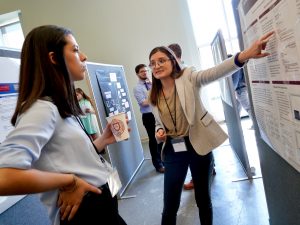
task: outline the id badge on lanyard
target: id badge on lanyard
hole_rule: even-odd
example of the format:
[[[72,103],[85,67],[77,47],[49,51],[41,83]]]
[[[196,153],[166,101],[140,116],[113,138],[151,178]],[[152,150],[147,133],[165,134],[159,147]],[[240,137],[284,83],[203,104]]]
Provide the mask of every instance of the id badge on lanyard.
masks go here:
[[[108,185],[112,196],[113,197],[118,193],[122,186],[122,184],[119,177],[118,173],[116,169],[110,166],[110,164],[103,159],[101,155],[100,157],[101,161],[105,164],[106,169],[109,173],[107,180]]]
[[[112,196],[113,197],[118,193],[122,186],[117,170],[114,168],[113,168],[107,180],[108,185]]]
[[[171,138],[172,147],[173,145],[174,152],[182,152],[187,151],[187,149],[184,138],[173,138],[172,140]]]

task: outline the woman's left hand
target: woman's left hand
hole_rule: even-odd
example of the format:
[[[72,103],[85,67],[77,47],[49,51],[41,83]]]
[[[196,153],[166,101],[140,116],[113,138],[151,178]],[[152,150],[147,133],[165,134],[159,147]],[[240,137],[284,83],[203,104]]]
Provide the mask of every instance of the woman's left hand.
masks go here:
[[[253,43],[250,47],[241,52],[238,57],[238,61],[241,63],[243,63],[252,58],[254,59],[257,58],[261,58],[269,55],[271,54],[267,52],[263,52],[266,48],[267,43],[275,32],[273,31],[271,31],[264,35],[259,39]]]
[[[116,142],[116,140],[111,130],[111,125],[112,124],[108,123],[103,131],[102,135],[101,135],[104,140],[105,140],[106,144],[106,145],[111,144]]]
[[[75,215],[81,203],[84,196],[87,192],[91,192],[99,194],[101,194],[101,190],[100,190],[92,185],[83,180],[78,177],[76,177],[76,181],[74,185],[76,186],[72,186],[70,190],[60,190],[57,204],[60,209],[61,219],[64,220],[66,219],[71,220]]]
[[[112,124],[108,123],[102,133],[94,142],[94,143],[97,147],[97,149],[102,149],[106,147],[106,145],[112,144],[116,142],[116,140],[111,130],[111,125]],[[129,121],[128,118],[126,116],[126,122],[128,125]],[[128,127],[128,132],[132,131],[130,130],[132,129]]]

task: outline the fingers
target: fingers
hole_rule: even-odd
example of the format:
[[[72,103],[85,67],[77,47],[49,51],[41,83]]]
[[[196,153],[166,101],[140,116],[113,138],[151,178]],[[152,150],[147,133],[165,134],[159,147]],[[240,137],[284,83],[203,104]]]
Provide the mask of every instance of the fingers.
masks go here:
[[[79,207],[79,204],[72,205],[70,205],[62,206],[60,210],[61,215],[61,219],[64,220],[67,218],[69,219],[67,220],[71,220],[75,215]]]
[[[269,42],[270,38],[266,39],[262,41],[261,41],[260,45],[261,45],[262,50],[265,50],[266,47],[268,42]]]
[[[160,132],[158,132],[155,134],[157,138],[160,138],[164,135]]]
[[[256,56],[252,57],[255,59],[262,58],[267,56],[271,54],[267,52],[263,52],[265,53],[256,54]]]
[[[72,206],[70,205],[64,204],[66,205],[62,205],[60,208],[61,219],[63,220],[68,216],[72,209]]]
[[[156,135],[157,139],[164,142],[166,139],[166,134],[164,130],[161,129],[157,131]]]
[[[269,32],[261,37],[260,40],[263,41],[266,39],[267,39],[267,42],[275,32],[276,31],[272,31],[270,32]]]
[[[89,186],[91,187],[87,190],[90,192],[96,193],[97,194],[101,194],[102,192],[100,189],[92,185]]]
[[[261,37],[260,40],[260,45],[262,50],[265,50],[267,44],[272,37],[272,35],[276,32],[272,31],[270,32],[269,32]]]
[[[126,120],[127,126],[129,123],[129,121],[126,115],[127,120],[126,118]],[[130,126],[129,128],[128,126],[128,132],[132,131],[131,130]]]
[[[68,217],[68,221],[70,221],[75,215],[79,207],[79,205],[74,205],[72,208],[70,213]]]
[[[264,53],[262,53],[256,56],[258,57],[256,58],[260,58],[265,57],[271,54],[266,52]]]
[[[59,196],[58,197],[58,207],[60,207],[60,211],[61,219],[64,220],[67,218],[69,221],[73,218],[77,211],[85,194],[89,192],[92,192],[97,194],[101,194],[102,192],[101,190],[94,186],[87,183],[79,178],[78,179],[78,184],[80,187],[75,191],[77,192],[60,192]]]
[[[264,45],[268,44],[266,43],[270,41],[269,40],[273,37],[269,37],[269,38],[262,40],[261,39],[261,44]]]
[[[157,132],[157,134],[160,136],[162,136],[166,133],[165,132],[163,129],[159,129]]]
[[[57,206],[60,207],[63,203],[62,199],[59,194],[58,203],[57,201]]]

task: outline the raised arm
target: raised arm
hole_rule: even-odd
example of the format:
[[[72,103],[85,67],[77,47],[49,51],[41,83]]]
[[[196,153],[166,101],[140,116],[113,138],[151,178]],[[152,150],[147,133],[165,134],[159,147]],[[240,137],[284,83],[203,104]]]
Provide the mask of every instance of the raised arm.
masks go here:
[[[272,31],[264,35],[253,43],[250,47],[239,53],[238,58],[237,58],[240,63],[243,63],[249,60],[250,59],[255,59],[264,57],[269,55],[270,53],[264,51],[268,42],[274,33],[274,31]]]
[[[245,62],[246,62],[250,59],[256,59],[268,56],[270,53],[264,51],[266,48],[267,43],[270,39],[274,33],[274,30],[264,35],[259,39],[253,43],[250,47],[232,57],[225,60],[221,63],[211,68],[205,70],[197,71],[192,68],[186,73],[192,73],[189,77],[192,81],[194,83],[198,86],[205,85],[210,83],[221,78],[231,75],[243,66]]]

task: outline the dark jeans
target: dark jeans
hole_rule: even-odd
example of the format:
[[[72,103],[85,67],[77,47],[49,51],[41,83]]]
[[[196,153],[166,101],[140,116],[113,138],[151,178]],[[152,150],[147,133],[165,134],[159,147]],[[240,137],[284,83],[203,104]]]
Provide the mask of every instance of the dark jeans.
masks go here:
[[[103,193],[99,194],[92,193],[90,192],[86,194],[81,203],[79,208],[74,217],[71,221],[65,220],[60,222],[61,225],[120,225],[126,225],[126,223],[119,214],[118,210],[118,206],[117,197],[112,198],[111,194],[109,190],[108,185],[101,186],[102,192]]]
[[[157,142],[155,136],[155,119],[153,114],[151,113],[144,113],[143,112],[142,117],[143,124],[146,129],[148,135],[149,141],[149,148],[152,160],[152,162],[154,166],[157,170],[163,166],[163,164],[161,160],[161,154],[160,156],[162,145],[163,144],[157,144]]]
[[[190,166],[195,192],[195,199],[199,210],[199,214],[201,225],[212,225],[213,215],[211,199],[210,187],[214,162],[213,156],[212,152],[204,156],[201,156],[196,153],[191,144],[188,137],[186,137],[185,141],[188,151],[175,153],[172,145],[170,142],[170,138],[168,138],[164,149],[164,164],[165,168],[164,179],[164,206],[162,216],[162,225],[175,225],[176,223],[177,212],[179,208],[183,184],[185,180],[188,168]]]

